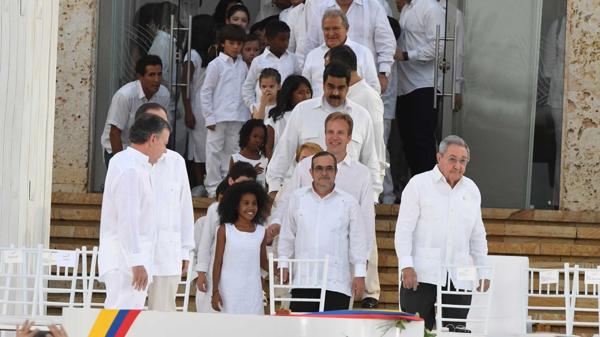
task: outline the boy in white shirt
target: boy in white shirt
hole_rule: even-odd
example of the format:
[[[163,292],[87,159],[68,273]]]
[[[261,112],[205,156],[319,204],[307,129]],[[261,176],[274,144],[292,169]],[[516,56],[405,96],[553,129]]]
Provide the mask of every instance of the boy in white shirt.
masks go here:
[[[205,80],[201,89],[201,110],[205,118],[207,130],[206,153],[206,175],[205,184],[209,197],[214,197],[216,187],[225,176],[228,170],[230,156],[239,151],[238,142],[238,135],[242,124],[250,118],[249,110],[243,103],[241,97],[242,85],[247,73],[247,68],[240,54],[246,34],[241,27],[234,25],[226,25],[221,29],[220,46],[221,53],[207,66]]]
[[[252,62],[242,89],[242,94],[244,102],[248,108],[260,101],[261,94],[258,82],[259,77],[263,69],[268,68],[272,68],[278,71],[281,77],[281,81],[284,81],[289,75],[301,73],[299,67],[295,54],[287,51],[290,37],[290,27],[284,22],[277,20],[273,20],[266,23],[265,32],[268,45],[262,54],[256,57]]]

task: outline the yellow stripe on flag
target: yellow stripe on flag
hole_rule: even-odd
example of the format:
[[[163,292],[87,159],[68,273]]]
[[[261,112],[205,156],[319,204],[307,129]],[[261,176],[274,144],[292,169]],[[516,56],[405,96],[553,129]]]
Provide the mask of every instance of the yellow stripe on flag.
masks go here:
[[[89,337],[105,337],[111,325],[118,314],[119,310],[102,310],[98,315],[94,324],[88,336]]]

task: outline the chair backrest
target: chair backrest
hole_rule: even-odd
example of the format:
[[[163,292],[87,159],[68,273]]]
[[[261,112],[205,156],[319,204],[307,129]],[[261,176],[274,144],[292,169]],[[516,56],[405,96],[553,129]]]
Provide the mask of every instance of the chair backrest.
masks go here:
[[[581,268],[577,265],[568,269],[573,273],[573,279],[570,297],[570,312],[569,317],[571,320],[570,326],[574,327],[590,327],[597,328],[600,332],[600,266],[596,268]]]
[[[328,266],[329,258],[327,255],[322,259],[294,259],[274,258],[273,253],[268,253],[269,263],[269,285],[270,315],[276,314],[275,302],[310,302],[319,303],[319,312],[324,311],[326,289],[327,285]],[[276,297],[275,290],[278,289],[290,290],[295,288],[312,289],[321,289],[320,298],[304,298]],[[282,271],[280,268],[277,274],[275,272],[275,264],[280,266],[287,265],[289,276],[289,281],[286,285],[282,281]]]
[[[42,315],[48,315],[50,310],[55,310],[73,306],[83,307],[85,294],[88,286],[87,281],[87,272],[83,266],[81,250],[77,249],[73,251],[69,250],[64,250],[46,249],[40,248],[39,253],[42,258],[39,287],[39,313]],[[84,247],[87,254],[87,249]]]
[[[88,288],[86,304],[86,308],[104,309],[104,303],[106,295],[106,289],[104,283],[100,281],[97,263],[98,259],[98,251],[95,246],[90,264],[89,274],[88,281]]]
[[[182,299],[182,306],[177,306],[175,310],[180,311],[187,312],[189,307],[189,297],[191,289],[194,289],[194,285],[192,284],[193,278],[194,280],[193,272],[195,261],[195,253],[191,251],[190,255],[190,259],[187,270],[186,274],[182,276],[180,281],[178,285],[178,289],[176,295],[176,299]]]
[[[40,251],[36,249],[15,248],[13,245],[9,247],[0,247],[0,316],[7,316],[12,315],[28,317],[39,315],[39,285],[40,279],[39,275],[41,267]]]
[[[494,287],[493,276],[493,267],[489,266],[466,266],[448,265],[442,267],[442,272],[445,280],[444,284],[437,284],[436,303],[436,328],[438,332],[442,332],[444,323],[452,322],[456,325],[469,329],[476,327],[480,329],[479,333],[487,334],[491,304],[492,292]],[[471,300],[469,304],[458,304],[454,301],[449,299],[453,296],[470,296]],[[476,316],[459,317],[456,312],[460,309],[478,312]],[[483,288],[484,280],[490,281],[488,290]],[[444,309],[458,309],[451,312]]]
[[[571,280],[576,276],[570,268],[568,263],[565,263],[563,268],[528,268],[527,316],[528,314],[527,324],[548,324],[565,326],[567,336],[573,334],[573,320],[571,306]],[[553,313],[547,318],[542,318],[544,314],[548,316],[548,313]]]

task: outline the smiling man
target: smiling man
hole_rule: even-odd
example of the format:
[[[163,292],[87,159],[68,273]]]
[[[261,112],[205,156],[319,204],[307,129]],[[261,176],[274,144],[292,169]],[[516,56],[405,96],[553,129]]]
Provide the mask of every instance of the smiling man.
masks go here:
[[[470,158],[469,148],[465,141],[458,136],[450,135],[440,143],[437,155],[437,165],[431,170],[415,176],[410,180],[403,192],[395,231],[395,246],[402,277],[400,299],[402,312],[419,313],[425,321],[426,329],[432,329],[435,321],[436,284],[446,285],[445,273],[448,265],[461,266],[487,266],[487,247],[486,234],[481,215],[481,196],[479,190],[473,181],[463,176]],[[470,305],[472,297],[460,295],[443,295],[444,304]],[[465,319],[469,310],[461,308],[443,308],[443,317]],[[451,272],[450,289],[470,289],[470,285],[455,278]],[[444,322],[444,326],[453,325],[462,325],[466,323]],[[489,287],[489,281],[485,280],[484,291]],[[488,275],[479,275],[486,280]]]
[[[166,87],[161,85],[162,73],[162,62],[159,56],[153,55],[146,55],[139,59],[136,64],[135,69],[138,79],[126,84],[117,91],[113,96],[107,117],[104,130],[101,137],[101,143],[104,150],[104,155],[105,163],[107,167],[111,158],[117,153],[123,150],[130,144],[129,137],[129,131],[135,119],[135,113],[142,104],[147,103],[157,103],[163,106],[168,106],[170,99],[170,94]]]

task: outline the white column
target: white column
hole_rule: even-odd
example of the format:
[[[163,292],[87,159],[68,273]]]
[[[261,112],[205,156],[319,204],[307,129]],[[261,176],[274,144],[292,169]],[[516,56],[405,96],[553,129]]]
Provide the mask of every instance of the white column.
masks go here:
[[[59,0],[0,0],[0,245],[33,246],[40,244],[48,245],[49,237],[55,97],[55,85]]]

